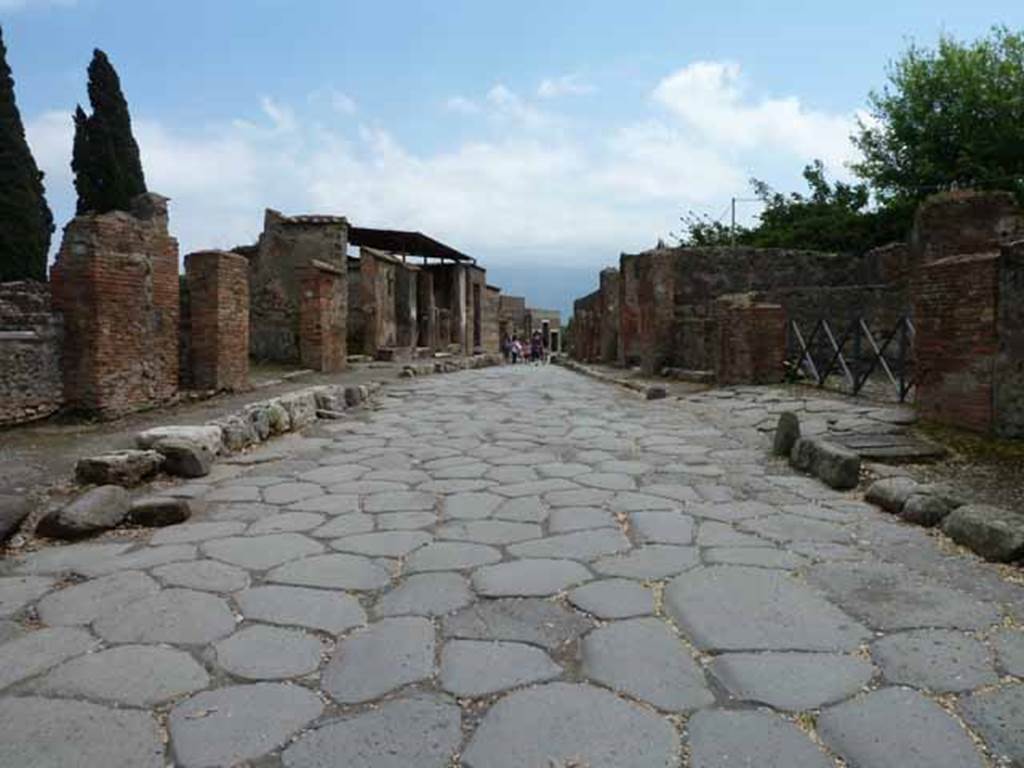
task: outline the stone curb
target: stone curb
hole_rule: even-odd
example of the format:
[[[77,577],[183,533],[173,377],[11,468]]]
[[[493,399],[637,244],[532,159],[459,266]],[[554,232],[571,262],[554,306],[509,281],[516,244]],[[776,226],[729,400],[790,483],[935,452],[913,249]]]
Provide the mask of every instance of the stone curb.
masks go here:
[[[648,400],[664,399],[667,395],[667,391],[664,385],[647,385],[619,378],[594,370],[567,358],[559,358],[553,362],[569,370],[583,375],[604,383],[615,385],[641,395]]]

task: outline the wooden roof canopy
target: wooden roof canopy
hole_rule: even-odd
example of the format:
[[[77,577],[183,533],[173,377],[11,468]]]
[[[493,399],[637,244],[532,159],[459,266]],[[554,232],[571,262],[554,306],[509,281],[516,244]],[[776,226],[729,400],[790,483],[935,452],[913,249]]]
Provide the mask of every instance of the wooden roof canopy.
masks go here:
[[[353,227],[349,227],[348,240],[351,245],[368,247],[399,254],[420,257],[426,262],[431,259],[476,265],[475,259],[449,246],[419,232]]]

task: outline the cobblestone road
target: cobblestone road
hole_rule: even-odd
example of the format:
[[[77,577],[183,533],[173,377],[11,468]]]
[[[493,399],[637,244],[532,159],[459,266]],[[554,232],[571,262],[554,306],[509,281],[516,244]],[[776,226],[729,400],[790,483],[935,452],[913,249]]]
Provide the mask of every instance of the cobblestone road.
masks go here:
[[[789,404],[767,390],[649,403],[559,369],[518,367],[437,377],[390,389],[376,412],[314,428],[301,438],[266,448],[263,463],[218,466],[216,480],[176,488],[209,504],[197,521],[160,530],[148,542],[116,535],[91,543],[45,549],[4,564],[0,592],[0,766],[196,766],[558,768],[649,766],[796,768],[828,766],[960,768],[1024,764],[1024,588],[931,536],[767,459],[764,436],[751,427]]]

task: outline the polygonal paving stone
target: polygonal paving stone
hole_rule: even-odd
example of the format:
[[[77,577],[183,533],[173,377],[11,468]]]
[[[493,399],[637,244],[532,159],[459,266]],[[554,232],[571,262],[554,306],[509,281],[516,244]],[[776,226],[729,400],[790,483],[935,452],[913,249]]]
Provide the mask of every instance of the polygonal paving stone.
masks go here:
[[[432,494],[454,495],[477,492],[491,487],[494,483],[480,479],[450,479],[446,480],[434,480],[419,484],[416,489]]]
[[[340,643],[322,675],[322,688],[339,703],[348,704],[369,701],[399,687],[431,677],[434,673],[435,638],[433,625],[428,619],[417,617],[385,618],[363,630],[358,631]]]
[[[415,551],[405,562],[405,572],[410,573],[433,571],[460,570],[495,563],[501,560],[501,553],[491,546],[459,542],[434,542]]]
[[[665,590],[666,610],[697,647],[708,650],[852,650],[870,635],[869,631],[806,586],[776,571],[735,566],[701,567],[675,578]]]
[[[676,482],[677,483],[654,483],[644,484],[640,489],[644,494],[659,496],[681,503],[692,503],[700,501],[706,495],[698,492],[703,488],[700,483],[694,487]],[[687,468],[690,474],[693,474],[693,466]]]
[[[680,513],[672,512],[637,512],[630,515],[635,529],[637,540],[648,543],[687,545],[692,543],[694,532],[693,519]]]
[[[127,571],[73,585],[47,595],[37,606],[39,615],[43,622],[51,626],[64,625],[89,624],[102,614],[116,610],[137,600],[158,593],[161,587],[151,578],[144,573],[136,571]]]
[[[572,641],[594,626],[591,620],[556,603],[536,598],[491,600],[475,603],[443,619],[443,634],[447,637],[466,639],[518,641],[542,646],[551,652]]]
[[[329,486],[327,491],[331,494],[340,495],[362,496],[394,492],[408,491],[407,484],[390,481],[365,481],[361,480],[345,482]]]
[[[679,511],[682,505],[675,500],[660,496],[639,492],[620,492],[615,495],[608,505],[611,510],[617,512],[662,511]]]
[[[212,560],[202,560],[193,562],[166,564],[151,571],[164,585],[181,587],[206,591],[228,593],[246,588],[251,581],[248,572],[238,567]]]
[[[213,521],[228,521],[236,523],[245,522],[253,522],[278,513],[280,508],[262,503],[237,503],[233,504],[221,504],[211,506],[206,519]]]
[[[65,627],[40,629],[23,635],[0,645],[0,690],[20,680],[33,676],[67,660],[96,648],[100,643],[94,636],[82,629]]]
[[[522,497],[503,501],[493,513],[492,517],[496,519],[507,520],[515,522],[529,522],[542,523],[548,516],[548,512],[538,497]]]
[[[346,514],[337,517],[320,527],[310,532],[309,535],[319,538],[335,538],[372,531],[374,527],[374,516],[359,514]]]
[[[298,685],[275,683],[257,683],[223,688],[198,694],[174,707],[169,716],[169,727],[173,748],[179,765],[185,768],[205,768],[209,766],[235,765],[261,756],[283,745],[294,734],[320,715],[324,705],[317,695]]]
[[[491,469],[489,465],[482,463],[468,463],[441,469],[433,469],[430,473],[433,478],[438,480],[453,479],[478,478],[483,476]]]
[[[807,559],[786,550],[778,550],[768,547],[717,547],[706,549],[703,554],[704,561],[709,564],[727,564],[788,570],[796,569],[810,564]]]
[[[357,590],[373,590],[386,586],[390,581],[390,574],[386,568],[366,557],[344,554],[331,554],[309,557],[282,565],[269,572],[266,577],[266,581],[303,586]]]
[[[260,536],[242,537],[233,537],[211,541],[202,545],[203,552],[213,558],[249,569],[264,570],[305,556],[322,553],[324,549],[323,545],[301,534],[284,533]]]
[[[590,572],[580,564],[571,560],[549,559],[529,559],[486,566],[475,570],[472,575],[473,588],[480,595],[490,597],[525,597],[553,595],[571,586],[585,582],[592,578]]]
[[[595,529],[551,536],[544,538],[510,545],[507,550],[512,556],[528,558],[566,558],[582,560],[589,560],[605,555],[624,551],[630,548],[630,542],[620,530],[606,529]]]
[[[676,764],[679,747],[677,733],[666,720],[634,704],[628,703],[611,693],[589,685],[560,683],[550,683],[509,694],[491,707],[462,754],[462,765],[468,768],[519,768],[523,766],[580,765],[589,768],[662,768]]]
[[[268,504],[279,505],[289,504],[314,497],[323,495],[324,491],[319,485],[312,483],[289,482],[271,486],[263,489],[262,494],[264,502]]]
[[[173,698],[205,688],[209,685],[209,675],[189,654],[182,651],[163,647],[125,645],[81,656],[65,663],[53,670],[33,686],[38,693],[65,697],[83,697],[108,701],[135,707],[150,707]]]
[[[996,623],[1000,618],[996,607],[967,594],[936,583],[900,565],[891,563],[832,563],[813,566],[806,575],[811,583],[822,587],[845,609],[862,618],[875,629],[892,630],[925,626],[967,629],[977,629]]]
[[[284,751],[282,758],[285,768],[330,768],[334,766],[349,768],[448,768],[462,740],[460,710],[453,702],[438,696],[420,696],[385,702],[375,709],[341,720],[335,721],[306,733]]]
[[[787,549],[815,561],[830,563],[841,561],[858,561],[869,559],[869,553],[856,547],[833,543],[801,542],[794,542],[787,545]]]
[[[973,743],[958,723],[939,706],[915,691],[899,688],[885,688],[824,710],[817,719],[818,731],[825,744],[841,756],[851,765],[875,768],[980,768],[983,764]]]
[[[744,503],[727,501],[719,503],[709,503],[689,504],[685,507],[687,513],[699,518],[726,523],[733,523],[775,514],[775,510],[771,506],[757,502],[750,502]]]
[[[578,488],[571,490],[550,491],[544,494],[543,499],[546,504],[553,507],[599,506],[607,502],[614,494],[609,491],[591,488],[585,489]]]
[[[358,512],[360,508],[358,495],[332,494],[327,495],[310,498],[290,504],[285,508],[292,510],[305,511],[330,515],[343,515]]]
[[[1024,684],[1014,683],[1001,688],[974,693],[961,699],[957,707],[970,725],[982,736],[1000,765],[1007,763],[1011,766],[1024,765],[1024,741],[1021,737],[1024,732]]]
[[[438,616],[453,612],[469,604],[473,599],[468,580],[459,574],[442,572],[412,575],[403,580],[397,587],[380,597],[373,609],[377,616],[415,615]]]
[[[875,641],[872,647],[872,654],[882,670],[884,677],[890,682],[940,692],[955,692],[969,690],[998,681],[990,651],[980,641],[962,633],[946,630],[916,630],[887,636]]]
[[[356,598],[336,591],[279,586],[260,586],[238,593],[234,597],[244,618],[276,624],[302,626],[337,634],[366,623],[366,615]]]
[[[53,587],[55,581],[49,578],[32,576],[0,578],[0,617],[10,616],[20,611],[23,607],[44,595]]]
[[[356,480],[369,472],[369,468],[365,466],[348,464],[340,464],[321,467],[301,473],[298,477],[301,481],[323,485],[329,485]]]
[[[437,528],[436,534],[439,539],[460,540],[484,544],[501,545],[538,538],[543,535],[540,526],[534,524],[495,520],[471,520],[466,522],[450,523]]]
[[[447,519],[481,519],[489,517],[503,503],[501,498],[489,493],[459,493],[445,499],[442,508],[443,517]]]
[[[89,766],[108,768],[161,768],[165,765],[164,750],[156,721],[149,713],[109,708],[93,703],[31,697],[0,699],[0,766],[45,766],[49,768],[82,768]]]
[[[460,697],[482,696],[500,692],[519,686],[549,680],[559,676],[563,671],[545,652],[533,646],[521,643],[496,641],[450,640],[442,648],[439,680],[442,688],[448,692]]]
[[[653,595],[649,589],[633,581],[625,579],[605,579],[575,588],[568,593],[568,600],[577,607],[601,619],[609,620],[648,615],[654,612],[655,605]]]
[[[381,532],[356,534],[331,541],[332,548],[340,551],[349,552],[375,557],[402,557],[432,541],[433,536],[421,531],[389,531]]]
[[[118,544],[94,544],[90,543],[51,547],[19,557],[15,560],[17,573],[26,574],[40,574],[72,572],[84,567],[104,562],[132,547],[134,543]]]
[[[409,491],[401,491],[372,495],[364,500],[363,507],[364,511],[369,513],[392,512],[404,512],[433,510],[436,505],[436,497],[428,493]]]
[[[617,527],[617,523],[611,513],[606,510],[595,507],[564,507],[553,510],[550,516],[548,528],[551,534],[598,528]]]
[[[867,661],[856,656],[824,653],[774,652],[756,653],[730,653],[717,656],[711,663],[709,670],[735,698],[795,712],[813,709],[845,699],[855,694],[870,682],[875,672],[874,667]]]
[[[776,514],[771,516],[741,521],[738,526],[744,530],[780,542],[804,541],[850,543],[854,537],[851,531],[839,525],[825,521],[813,519],[798,515],[784,514]]]
[[[699,708],[714,703],[714,698],[706,684],[703,674],[681,641],[662,620],[654,618],[641,618],[615,622],[595,630],[584,637],[581,643],[582,668],[583,674],[614,689],[631,695],[664,710],[678,712]]]
[[[252,523],[246,531],[247,536],[278,533],[306,531],[316,528],[324,523],[324,516],[310,512],[291,511],[268,516]]]
[[[107,641],[125,643],[161,643],[198,644],[212,642],[231,633],[235,627],[235,619],[224,600],[211,594],[183,589],[167,589],[150,597],[135,601],[124,607],[101,616],[94,624],[95,631]]]
[[[28,630],[22,624],[12,621],[0,620],[0,645],[8,642],[24,635]]]
[[[378,530],[416,530],[429,527],[437,523],[437,514],[433,512],[398,512],[373,515]]]
[[[537,470],[539,474],[545,477],[570,479],[576,476],[591,473],[592,469],[587,464],[573,463],[553,463],[538,466]]]
[[[1006,673],[1019,677],[1024,677],[1024,632],[1018,629],[1006,628],[997,632],[992,639],[993,646],[996,650],[1000,665]]]
[[[646,545],[623,555],[604,557],[597,560],[591,566],[594,571],[604,575],[643,580],[652,579],[660,579],[679,574],[698,564],[697,548],[669,545]]]
[[[489,469],[484,476],[488,479],[503,484],[512,484],[533,481],[539,479],[539,475],[533,468],[529,467],[505,466],[507,467],[498,467]]]
[[[655,468],[652,465],[641,461],[633,461],[614,460],[602,462],[598,468],[601,472],[606,472],[624,474],[632,476],[641,476],[650,472]]]
[[[616,491],[628,491],[636,488],[636,482],[631,475],[603,472],[576,475],[572,482],[588,487]]]
[[[796,726],[771,713],[711,710],[695,713],[688,722],[688,729],[692,768],[732,768],[736,766],[758,766],[764,768],[831,768],[833,762]]]
[[[224,485],[216,488],[205,496],[205,500],[212,502],[238,502],[261,501],[260,488],[255,486]]]
[[[133,551],[114,556],[101,563],[94,563],[77,569],[80,574],[91,576],[100,576],[114,573],[118,571],[137,570],[142,570],[168,563],[194,560],[197,555],[196,547],[189,544],[153,546],[144,546]]]
[[[370,481],[387,481],[398,482],[406,484],[413,484],[427,481],[431,479],[429,475],[421,470],[405,468],[404,469],[394,468],[389,469],[379,469],[368,473],[360,479]]]
[[[753,534],[740,532],[727,523],[710,520],[701,521],[697,535],[697,545],[704,547],[740,547],[744,548],[757,547],[774,547],[773,543]]]
[[[245,628],[220,641],[214,646],[217,663],[225,670],[239,677],[251,680],[283,679],[307,674],[318,669],[322,647],[318,639],[302,631],[263,625],[254,625]]]

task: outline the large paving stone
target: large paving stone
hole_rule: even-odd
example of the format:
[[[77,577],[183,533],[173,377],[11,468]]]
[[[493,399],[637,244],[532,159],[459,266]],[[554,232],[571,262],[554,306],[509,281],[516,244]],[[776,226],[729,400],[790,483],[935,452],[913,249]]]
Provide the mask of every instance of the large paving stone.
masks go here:
[[[243,616],[247,619],[289,626],[301,626],[336,634],[366,623],[366,614],[357,600],[352,596],[334,591],[270,585],[256,587],[239,592],[234,598]]]
[[[263,570],[310,555],[321,554],[324,550],[323,545],[301,534],[289,533],[259,536],[232,537],[211,541],[202,545],[203,552],[212,558],[248,569]]]
[[[498,520],[471,520],[463,522],[449,523],[438,528],[436,534],[439,539],[457,540],[494,545],[504,545],[542,537],[540,525]]]
[[[938,705],[914,691],[900,688],[885,688],[824,710],[817,720],[818,731],[825,744],[853,766],[869,766],[873,768],[980,768],[983,764],[975,746],[959,724]]]
[[[646,545],[623,555],[603,557],[593,562],[592,569],[603,575],[642,580],[653,579],[661,579],[681,573],[698,564],[698,552],[696,548],[671,545]]]
[[[405,560],[405,572],[410,573],[434,571],[461,570],[498,562],[502,559],[499,551],[491,546],[473,543],[453,542],[433,542],[415,551]]]
[[[77,657],[54,669],[33,687],[39,693],[64,697],[80,697],[107,701],[132,707],[151,707],[160,703],[208,687],[210,680],[208,674],[192,657],[183,651],[163,647],[124,645]]]
[[[542,646],[550,651],[556,650],[575,640],[594,626],[589,619],[558,604],[537,598],[491,600],[475,603],[443,619],[443,636],[465,639],[518,641]]]
[[[568,593],[568,599],[575,606],[601,619],[609,620],[648,615],[654,612],[655,605],[653,595],[649,589],[633,581],[625,579],[605,579],[575,588]]]
[[[677,764],[678,736],[668,721],[645,709],[622,700],[610,692],[587,685],[551,683],[509,694],[490,709],[462,753],[462,764],[467,768],[521,768],[525,766],[582,765],[588,768],[664,768]]]
[[[397,688],[431,677],[434,673],[435,638],[433,625],[428,619],[417,617],[385,618],[363,630],[357,632],[341,642],[322,675],[322,688],[337,701],[345,705],[369,701]]]
[[[390,582],[390,574],[385,567],[367,557],[345,554],[330,554],[310,557],[284,564],[270,571],[266,577],[267,581],[293,585],[354,590],[372,590],[382,588]]]
[[[532,541],[522,542],[508,546],[507,551],[515,557],[532,558],[566,558],[587,561],[606,555],[628,550],[631,546],[630,542],[620,530],[610,529],[596,529],[556,535]]]
[[[636,482],[632,476],[627,474],[610,472],[595,472],[575,476],[572,481],[583,486],[615,491],[627,491],[636,489]]]
[[[798,727],[769,712],[709,710],[695,713],[688,722],[691,768],[736,768],[740,766],[756,766],[760,768],[832,768],[833,763]]]
[[[503,641],[449,640],[442,649],[439,681],[443,690],[460,697],[470,697],[483,696],[507,690],[511,688],[557,678],[563,671],[543,650],[527,644]]]
[[[165,545],[200,542],[237,535],[242,533],[246,527],[243,523],[231,521],[224,521],[220,522],[196,522],[177,525],[163,529],[154,533],[150,540],[152,545]]]
[[[687,545],[693,542],[694,530],[693,519],[680,513],[672,512],[635,512],[631,517],[638,541],[649,543]]]
[[[263,499],[267,504],[283,505],[323,495],[323,490],[318,484],[291,482],[270,486],[262,490]]]
[[[978,692],[965,697],[958,703],[958,708],[968,722],[983,738],[1000,765],[1021,766],[1024,762],[1024,684],[1014,683],[997,689]]]
[[[460,493],[447,497],[444,501],[442,512],[444,519],[481,519],[490,517],[498,507],[502,505],[503,499],[499,496],[489,493]]]
[[[83,568],[106,562],[135,545],[131,542],[114,544],[85,543],[51,547],[21,556],[15,560],[16,572],[23,574],[51,574],[79,571]]]
[[[286,509],[319,513],[324,513],[330,515],[344,515],[360,511],[359,499],[358,495],[334,494],[327,495],[308,498],[287,505]]]
[[[306,733],[284,751],[282,758],[285,768],[332,768],[339,766],[356,768],[448,768],[462,740],[460,710],[453,702],[438,696],[420,696],[385,702],[376,709],[328,724]]]
[[[703,557],[706,564],[726,564],[792,570],[808,565],[808,560],[800,555],[784,550],[779,550],[766,547],[718,547],[704,550]]]
[[[371,519],[376,520],[376,528],[381,531],[392,530],[412,530],[423,529],[434,525],[437,521],[437,514],[433,512],[397,512],[373,515]]]
[[[147,712],[108,708],[94,703],[33,697],[0,699],[0,765],[56,768],[162,768],[165,764],[164,750],[156,720]]]
[[[607,510],[596,507],[563,507],[554,510],[551,514],[548,523],[548,528],[551,533],[561,533],[598,528],[614,528],[618,525],[611,513]]]
[[[744,530],[775,541],[784,542],[803,541],[851,543],[854,538],[853,533],[842,526],[829,522],[791,514],[778,514],[740,522],[739,527]]]
[[[318,668],[322,646],[317,638],[303,631],[263,625],[254,625],[245,628],[218,642],[214,647],[217,663],[224,669],[234,675],[249,680],[269,680],[296,677],[310,673]]]
[[[775,652],[757,653],[728,653],[715,657],[709,668],[711,672],[735,699],[768,705],[776,709],[798,712],[813,709],[845,699],[855,694],[870,682],[875,672],[874,666],[858,656],[823,653]]]
[[[955,692],[969,690],[998,681],[990,651],[980,642],[969,635],[949,630],[917,630],[892,635],[876,640],[872,647],[872,654],[889,682],[927,689],[936,692]]]
[[[231,633],[235,628],[235,619],[224,600],[211,594],[183,589],[168,589],[152,596],[135,601],[120,609],[105,614],[95,621],[94,628],[99,635],[109,642],[128,643],[156,643],[197,644],[212,642]]]
[[[480,595],[490,597],[525,597],[553,595],[569,587],[589,580],[593,577],[585,567],[572,560],[546,559],[530,559],[496,564],[479,568],[472,573],[473,588]]]
[[[45,595],[53,586],[55,581],[49,578],[32,576],[0,578],[0,617],[5,617],[13,615],[30,603]]]
[[[309,536],[332,539],[356,534],[369,532],[374,529],[374,516],[362,514],[345,514],[337,517],[320,527],[310,532]],[[378,523],[380,518],[386,516],[377,516]]]
[[[135,570],[143,570],[168,563],[194,560],[198,554],[194,545],[180,544],[163,546],[141,546],[132,551],[109,558],[107,561],[94,563],[80,567],[77,572],[89,576],[100,576],[120,571]]]
[[[407,577],[394,589],[380,597],[374,608],[376,615],[381,617],[403,615],[441,616],[462,608],[472,602],[473,596],[466,578],[456,573],[439,572],[417,574]]]
[[[295,511],[290,511],[268,516],[256,521],[249,526],[246,532],[248,536],[293,532],[307,531],[316,528],[324,523],[324,516],[315,513]]]
[[[937,583],[900,565],[890,563],[829,563],[813,566],[808,572],[809,582],[825,589],[839,605],[874,628],[887,631],[927,626],[966,629],[978,629],[997,622],[1000,615],[996,607],[967,594]]]
[[[331,546],[336,550],[375,557],[403,557],[433,540],[433,535],[419,531],[387,531],[351,535],[331,541]]]
[[[999,631],[993,636],[992,641],[1001,667],[1004,672],[1018,677],[1024,677],[1024,630],[1007,628]]]
[[[507,520],[515,522],[529,522],[542,523],[548,516],[548,511],[538,497],[523,497],[503,501],[491,515],[496,519]]]
[[[88,581],[53,592],[41,600],[37,606],[39,615],[43,622],[51,626],[64,625],[89,624],[103,614],[117,610],[137,600],[157,593],[161,587],[151,578],[140,571],[126,571]]]
[[[852,650],[870,635],[869,631],[809,588],[776,571],[736,566],[715,566],[700,568],[675,578],[665,590],[666,611],[698,647],[707,650],[814,650],[821,651]]]
[[[285,744],[290,737],[320,715],[324,705],[317,695],[305,688],[293,684],[258,683],[223,688],[198,694],[180,703],[171,710],[169,721],[172,747],[178,764],[184,768],[200,768],[234,765],[257,758]]]
[[[365,512],[371,513],[420,511],[433,510],[437,504],[436,497],[431,494],[420,492],[398,491],[369,496],[364,502],[363,507]]]
[[[71,658],[88,652],[99,646],[99,641],[89,633],[79,628],[57,627],[40,629],[20,636],[0,646],[0,689],[45,671]]]
[[[654,494],[638,492],[620,492],[614,496],[608,505],[612,511],[630,513],[644,511],[679,511],[682,506],[677,500]],[[599,504],[604,503],[608,499],[601,499],[589,503]]]
[[[662,620],[654,618],[640,618],[615,622],[595,630],[584,637],[581,644],[582,673],[591,679],[645,701],[663,710],[681,712],[714,704],[714,698],[707,686],[703,674],[681,641]]]
[[[251,583],[248,572],[238,567],[212,560],[198,560],[200,561],[167,564],[153,569],[152,574],[165,585],[212,592],[227,593],[244,589]]]

